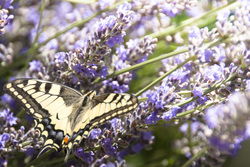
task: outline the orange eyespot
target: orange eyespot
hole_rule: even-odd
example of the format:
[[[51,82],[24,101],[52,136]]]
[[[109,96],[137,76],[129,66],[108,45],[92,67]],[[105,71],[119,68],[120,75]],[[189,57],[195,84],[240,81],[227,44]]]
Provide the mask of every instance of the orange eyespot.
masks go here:
[[[68,144],[69,138],[68,136],[65,136],[64,141],[65,144]]]

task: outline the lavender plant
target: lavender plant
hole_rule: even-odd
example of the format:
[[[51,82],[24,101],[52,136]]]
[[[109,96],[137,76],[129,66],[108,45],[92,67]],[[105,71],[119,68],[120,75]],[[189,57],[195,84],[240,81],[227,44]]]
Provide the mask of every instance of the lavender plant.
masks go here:
[[[108,93],[132,93],[139,98],[140,102],[138,108],[122,117],[112,119],[103,125],[91,131],[88,137],[79,144],[73,151],[67,165],[72,166],[151,166],[220,166],[232,156],[236,156],[242,142],[249,139],[250,69],[250,55],[249,46],[250,26],[250,10],[248,1],[190,1],[140,0],[120,1],[116,0],[108,1],[101,0],[88,4],[84,1],[79,2],[63,1],[15,1],[1,0],[0,5],[0,39],[0,86],[14,78],[36,78],[66,85],[84,93],[90,90],[96,90],[97,94]],[[36,158],[40,148],[43,144],[34,128],[33,120],[20,107],[15,101],[1,91],[0,116],[0,166],[12,166],[16,164],[50,166],[59,162],[63,164],[64,154],[49,151]]]

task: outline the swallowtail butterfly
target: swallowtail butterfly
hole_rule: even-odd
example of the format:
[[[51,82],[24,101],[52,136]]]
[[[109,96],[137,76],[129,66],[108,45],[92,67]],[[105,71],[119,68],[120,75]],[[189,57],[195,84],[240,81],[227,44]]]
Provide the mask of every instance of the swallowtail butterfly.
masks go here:
[[[138,102],[137,98],[130,94],[112,93],[103,94],[96,96],[96,91],[91,91],[85,94],[83,94],[67,86],[47,81],[35,79],[17,79],[8,83],[4,86],[4,90],[19,102],[32,117],[33,115],[35,122],[35,129],[38,130],[40,137],[43,139],[44,143],[39,155],[47,148],[53,148],[57,151],[60,151],[65,148],[67,152],[65,159],[66,162],[74,145],[79,144],[82,140],[82,139],[87,137],[92,129],[113,118],[118,117],[134,110],[138,106]]]

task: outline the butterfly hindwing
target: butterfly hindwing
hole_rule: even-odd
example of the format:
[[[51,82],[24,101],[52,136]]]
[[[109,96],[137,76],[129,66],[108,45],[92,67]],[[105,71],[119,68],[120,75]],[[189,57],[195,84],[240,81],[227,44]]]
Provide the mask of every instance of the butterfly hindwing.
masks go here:
[[[132,95],[128,94],[116,93],[112,93],[108,94],[103,94],[99,96],[94,97],[93,101],[93,105],[91,109],[92,114],[93,113],[90,117],[90,123],[93,127],[94,126],[98,124],[101,124],[106,121],[116,117],[119,117],[133,110],[137,107],[138,103],[138,102],[137,98]]]
[[[89,105],[88,109],[85,113],[81,112],[78,116],[80,121],[76,121],[75,127],[74,131],[77,132],[74,140],[72,144],[72,146],[79,143],[82,139],[87,137],[92,129],[112,119],[112,118],[119,117],[135,109],[138,105],[138,100],[135,96],[128,94],[109,93],[105,94],[101,94],[100,96],[95,96],[92,94],[90,94],[89,99]]]
[[[35,118],[35,129],[37,129],[44,143],[40,153],[44,150],[49,147],[55,148],[58,152],[61,150],[64,138],[66,134],[70,135],[72,134],[72,130],[68,121],[68,117],[71,113],[80,108],[80,104],[76,102],[83,98],[82,94],[77,91],[66,86],[46,81],[35,79],[18,79],[12,81],[4,86],[4,90],[17,100],[26,110],[27,112]]]
[[[59,129],[55,130],[55,129],[54,125],[50,124],[51,120],[48,118],[44,118],[42,119],[35,119],[35,129],[37,129],[39,131],[40,135],[39,135],[42,140],[44,141],[43,146],[40,151],[39,155],[38,156],[46,149],[49,148],[53,148],[57,151],[59,151],[62,149],[62,145],[64,137],[65,137],[65,133],[64,131]]]

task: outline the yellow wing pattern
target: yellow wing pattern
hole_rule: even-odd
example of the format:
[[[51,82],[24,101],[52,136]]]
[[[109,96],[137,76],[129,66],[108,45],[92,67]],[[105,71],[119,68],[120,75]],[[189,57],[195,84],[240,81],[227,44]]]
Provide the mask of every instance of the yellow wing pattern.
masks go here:
[[[55,83],[36,79],[18,79],[4,85],[4,90],[19,102],[31,116],[35,117],[35,128],[40,132],[40,137],[45,141],[39,155],[47,148],[53,148],[59,151],[63,148],[67,149],[67,154],[65,160],[67,160],[73,146],[80,143],[83,138],[86,138],[91,130],[96,127],[115,117],[118,117],[127,113],[133,110],[138,106],[138,102],[137,98],[129,94],[115,94],[117,93],[103,94],[96,96],[96,91],[91,91],[83,95],[79,92],[69,87]]]

